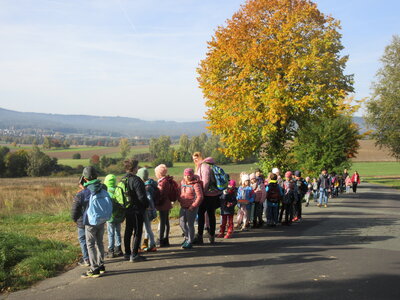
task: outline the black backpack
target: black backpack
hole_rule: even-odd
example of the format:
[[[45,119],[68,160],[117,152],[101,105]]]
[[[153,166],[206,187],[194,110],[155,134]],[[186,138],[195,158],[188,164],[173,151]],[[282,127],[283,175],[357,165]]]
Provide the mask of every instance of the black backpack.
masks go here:
[[[268,186],[267,197],[267,201],[274,203],[280,202],[281,196],[278,185],[277,183],[269,183]]]

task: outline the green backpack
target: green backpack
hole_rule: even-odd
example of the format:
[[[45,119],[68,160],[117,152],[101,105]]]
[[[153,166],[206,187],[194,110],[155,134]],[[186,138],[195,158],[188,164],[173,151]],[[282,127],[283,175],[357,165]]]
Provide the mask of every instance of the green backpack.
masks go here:
[[[113,206],[112,215],[108,222],[113,223],[121,223],[124,221],[125,217],[125,207],[118,202],[115,197],[116,195],[115,193],[116,189],[115,182],[116,184],[116,176],[112,174],[110,174],[105,177],[104,183],[107,187],[107,190],[111,198]]]
[[[117,203],[119,203],[122,207],[127,208],[129,208],[130,207],[132,203],[131,203],[128,191],[128,177],[123,177],[116,187],[115,186],[114,197]]]

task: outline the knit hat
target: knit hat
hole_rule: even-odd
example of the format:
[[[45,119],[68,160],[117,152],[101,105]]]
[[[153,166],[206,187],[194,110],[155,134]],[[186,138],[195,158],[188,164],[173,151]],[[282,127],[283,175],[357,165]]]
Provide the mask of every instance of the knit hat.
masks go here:
[[[232,187],[236,187],[236,181],[234,180],[230,180],[228,184],[228,185]]]
[[[143,181],[147,181],[149,178],[149,172],[147,168],[143,167],[144,168],[140,168],[137,172],[137,176],[141,178]]]
[[[251,179],[249,180],[256,179],[256,177],[255,173],[251,173],[249,178]]]
[[[296,170],[294,174],[296,177],[301,177],[301,171],[297,170]]]
[[[90,181],[91,180],[97,179],[97,172],[93,166],[87,166],[89,167],[85,167],[83,170],[82,176]]]
[[[292,177],[292,172],[291,171],[287,171],[285,174],[285,178],[291,179]]]
[[[194,174],[194,170],[191,168],[186,168],[184,171],[184,176],[188,176],[186,175],[193,176]]]
[[[244,174],[241,179],[242,179],[242,183],[243,182],[250,180],[250,176],[248,174]]]
[[[167,166],[165,164],[161,164],[159,165],[154,169],[156,177],[159,179],[166,176],[168,171]]]
[[[279,172],[280,174],[280,170],[279,169],[275,167],[275,168],[272,169],[272,173],[275,174],[277,174],[277,176]]]

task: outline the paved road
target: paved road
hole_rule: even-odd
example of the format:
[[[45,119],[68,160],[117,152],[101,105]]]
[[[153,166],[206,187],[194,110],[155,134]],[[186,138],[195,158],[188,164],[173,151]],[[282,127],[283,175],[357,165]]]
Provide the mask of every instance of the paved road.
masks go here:
[[[359,187],[359,193],[348,195],[332,200],[328,208],[319,208],[313,205],[303,209],[304,215],[303,221],[288,227],[278,227],[274,229],[256,229],[249,232],[235,234],[235,238],[231,240],[221,240],[217,245],[198,247],[189,251],[184,251],[177,246],[166,249],[148,255],[149,261],[138,263],[128,263],[119,258],[108,260],[106,265],[107,271],[104,276],[96,279],[81,279],[82,267],[78,267],[57,277],[43,281],[31,289],[7,295],[6,299],[209,299],[375,299],[400,299],[400,193],[394,190],[365,184]],[[173,242],[177,245],[182,240],[176,233]]]

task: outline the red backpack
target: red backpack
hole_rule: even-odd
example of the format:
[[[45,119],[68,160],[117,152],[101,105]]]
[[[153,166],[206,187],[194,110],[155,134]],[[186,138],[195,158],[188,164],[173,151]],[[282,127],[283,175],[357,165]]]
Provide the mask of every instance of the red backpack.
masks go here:
[[[177,201],[180,195],[180,189],[178,184],[175,180],[174,181],[172,176],[167,176],[166,179],[168,183],[166,186],[165,194],[166,194],[168,199],[170,202],[174,202]]]

